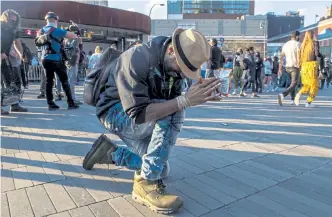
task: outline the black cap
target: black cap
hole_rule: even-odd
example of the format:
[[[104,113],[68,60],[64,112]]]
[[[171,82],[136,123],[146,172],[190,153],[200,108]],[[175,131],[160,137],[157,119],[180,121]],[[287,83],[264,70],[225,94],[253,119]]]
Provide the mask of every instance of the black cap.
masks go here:
[[[300,36],[300,32],[299,31],[295,31],[291,33],[291,37],[295,37]]]
[[[48,12],[45,16],[45,20],[52,18],[58,20],[59,20],[59,16],[53,12]]]

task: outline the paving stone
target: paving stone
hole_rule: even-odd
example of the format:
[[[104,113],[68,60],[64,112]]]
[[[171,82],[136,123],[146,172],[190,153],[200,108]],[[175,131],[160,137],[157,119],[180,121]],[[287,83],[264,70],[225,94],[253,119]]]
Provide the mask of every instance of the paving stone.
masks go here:
[[[304,196],[292,191],[276,186],[271,188],[270,188],[266,191],[273,195],[274,194],[278,194],[284,197],[286,197],[294,201],[298,202],[305,205],[305,206],[310,207],[310,211],[307,210],[307,208],[302,208],[302,210],[306,210],[306,213],[311,213],[311,209],[314,210],[315,216],[320,216],[320,212],[323,216],[328,214],[326,213],[331,213],[332,207],[328,205]],[[273,197],[269,197],[269,199],[274,199]],[[286,205],[288,204],[284,204],[282,205]]]
[[[51,181],[55,181],[62,180],[66,179],[66,178],[62,173],[60,169],[57,165],[56,163],[50,162],[45,162],[47,163],[43,163],[42,165],[45,172]]]
[[[13,169],[18,167],[17,163],[17,159],[16,159],[14,154],[8,154],[4,156],[1,156],[2,168],[5,169]]]
[[[42,150],[42,152],[41,152],[43,156],[43,157],[46,161],[47,162],[53,162],[60,161],[60,160],[54,152],[54,150],[50,148]]]
[[[45,163],[45,160],[42,154],[40,153],[42,152],[36,151],[28,151],[27,153],[29,157],[33,163],[33,164],[37,165],[41,165],[44,161]]]
[[[199,159],[205,163],[210,164],[214,167],[219,168],[221,168],[230,165],[234,164],[234,162],[232,161],[230,161],[220,157],[217,157],[214,155],[210,153],[215,151],[213,150],[207,150],[203,151],[200,151],[192,155],[196,158],[201,158]]]
[[[69,213],[67,212],[69,211],[64,211],[66,212],[57,213],[57,214],[50,215],[47,217],[71,217]]]
[[[57,182],[53,183],[50,183],[44,184],[45,189],[49,196],[53,204],[57,211],[58,212],[60,212],[75,208],[76,208],[76,206],[74,202],[71,198],[67,192],[61,184]]]
[[[82,175],[79,170],[78,170],[76,166],[72,165],[69,161],[60,161],[62,162],[57,162],[57,165],[65,176],[69,178],[72,177],[81,177]]]
[[[84,187],[87,192],[94,198],[94,200],[98,202],[101,201],[107,200],[113,198],[113,197],[108,191],[108,185],[107,181],[99,180],[94,179],[93,177],[89,175],[83,174],[82,177],[69,179],[80,186]]]
[[[27,188],[26,191],[30,201],[34,214],[36,217],[40,217],[56,213],[56,211],[44,188],[43,185],[39,185],[29,188]]]
[[[279,170],[264,164],[259,163],[252,161],[246,161],[248,162],[243,162],[243,164],[247,164],[254,167],[255,168],[262,169],[264,171],[270,172],[277,175],[285,178],[286,179],[293,177],[294,175],[291,173]]]
[[[179,155],[179,159],[181,159],[181,161],[185,161],[185,162],[190,164],[201,169],[205,171],[211,171],[215,169],[216,167],[213,166],[203,162],[200,158],[195,158],[190,156],[192,155],[184,154],[180,156]]]
[[[177,195],[183,200],[184,204],[183,203],[183,208],[195,216],[200,216],[207,213],[212,210],[207,208],[202,205],[184,194],[176,189],[172,187],[168,187],[167,190],[169,193]]]
[[[202,182],[205,183],[210,186],[230,196],[239,199],[248,196],[247,194],[237,189],[227,185],[226,184],[222,182],[209,177],[205,175],[199,175],[194,177],[196,179],[197,179]]]
[[[228,204],[237,200],[237,199],[226,194],[212,187],[205,183],[198,180],[193,177],[185,179],[182,181],[184,182],[195,188],[200,191],[208,195],[217,200],[223,204]]]
[[[90,205],[89,206],[90,209],[96,217],[119,217],[119,216],[116,212],[110,205],[110,204],[105,201],[101,202]]]
[[[180,167],[175,164],[172,164],[171,167],[169,176],[164,180],[165,183],[169,183],[178,180],[188,177],[190,177],[194,175],[194,173],[187,171],[187,170]]]
[[[1,170],[1,192],[12,191],[10,190],[15,190],[14,180],[13,180],[12,176],[12,172],[11,170],[3,169],[5,170]]]
[[[18,190],[7,192],[8,201],[10,210],[10,213],[11,217],[34,217],[34,215],[27,195],[25,189],[20,189]]]
[[[30,159],[27,153],[28,152],[23,152],[19,153],[15,153],[15,156],[17,160],[18,167],[22,167],[26,166],[33,165],[33,163]]]
[[[283,188],[287,189],[291,191],[315,200],[326,204],[331,206],[331,211],[332,209],[332,198],[330,194],[330,197],[320,193],[314,191],[304,187],[298,185],[291,182],[285,182],[278,185],[279,186]]]
[[[183,193],[204,206],[209,209],[212,210],[219,208],[224,204],[218,201],[206,194],[205,194],[202,192],[189,185],[181,180],[174,183],[172,183],[172,186]]]
[[[226,212],[231,214],[232,216],[237,217],[257,217],[257,215],[255,215],[240,207],[235,204],[237,203],[233,203],[233,204],[227,206],[221,209],[221,210],[225,210]]]
[[[205,173],[205,175],[218,181],[221,182],[226,185],[244,193],[247,195],[252,194],[258,191],[258,190],[250,186],[239,181],[228,176],[227,176],[215,171],[211,172]]]
[[[13,179],[14,179],[15,188],[18,189],[33,186],[33,182],[32,182],[30,177],[29,175],[26,167],[20,167],[22,168],[17,168],[12,170]]]
[[[54,152],[58,158],[62,161],[70,160],[71,159],[75,157],[71,155],[64,149],[65,148],[60,147],[52,149],[54,150]]]
[[[273,173],[269,171],[258,168],[248,164],[248,163],[243,162],[245,163],[240,163],[233,166],[235,166],[242,169],[255,174],[262,176],[275,181],[280,182],[285,180],[288,179],[284,177]]]
[[[268,199],[265,197],[261,196],[258,194],[248,197],[248,200],[250,200],[267,208],[279,214],[284,216],[297,217],[307,217],[307,215],[305,215],[292,209],[282,205],[272,200]]]
[[[296,185],[306,189],[308,191],[313,191],[320,194],[324,195],[328,197],[331,197],[332,195],[332,186],[326,185],[328,186],[321,186],[316,182],[308,182],[308,180],[302,180],[297,178],[293,178],[289,180],[287,180],[286,184],[289,183],[292,185]]]
[[[185,169],[192,173],[196,174],[200,174],[205,172],[205,171],[201,169],[186,162],[182,161],[177,158],[172,158],[169,160],[171,165],[175,164],[180,167]]]
[[[246,199],[241,200],[236,203],[236,206],[238,206],[259,217],[267,217],[265,216],[274,217],[283,217],[283,216],[265,207],[246,198]]]
[[[95,217],[91,211],[86,205],[85,207],[81,207],[76,209],[70,210],[69,212],[71,216],[72,217]]]
[[[230,177],[238,180],[241,182],[251,186],[255,188],[260,190],[274,185],[278,183],[274,181],[250,172],[246,171],[234,166],[231,166],[229,167],[216,170],[217,171]]]
[[[27,170],[29,173],[29,175],[34,185],[37,185],[49,182],[52,181],[49,178],[49,177],[45,172],[43,168],[39,166],[29,166],[28,165]]]
[[[78,185],[71,180],[68,179],[66,180],[59,181],[65,188],[71,197],[78,207],[79,207],[91,204],[96,202],[93,198],[82,186]]]
[[[219,209],[217,210],[216,210],[202,216],[203,217],[222,217],[220,216],[225,217],[235,217],[229,213],[224,209]]]
[[[122,217],[134,217],[132,216],[139,217],[144,217],[134,206],[122,197],[118,197],[120,198],[116,198],[108,200],[108,202],[115,211]]]
[[[1,217],[10,217],[9,208],[7,196],[5,193],[2,193],[1,196]]]

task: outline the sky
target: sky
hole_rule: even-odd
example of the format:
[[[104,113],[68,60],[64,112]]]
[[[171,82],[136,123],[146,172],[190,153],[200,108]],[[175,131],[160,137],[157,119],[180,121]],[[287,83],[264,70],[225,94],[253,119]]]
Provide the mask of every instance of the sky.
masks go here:
[[[255,0],[255,14],[265,14],[268,12],[275,12],[276,14],[283,15],[290,10],[296,11],[300,11],[305,17],[305,26],[315,23],[315,15],[325,16],[326,11],[326,7],[330,5],[332,1],[324,0],[274,0]],[[127,10],[133,11],[141,13],[148,15],[151,7],[155,4],[160,4],[164,3],[166,5],[163,7],[159,6],[155,6],[151,14],[152,19],[167,19],[167,0],[109,0],[109,7],[117,8]]]

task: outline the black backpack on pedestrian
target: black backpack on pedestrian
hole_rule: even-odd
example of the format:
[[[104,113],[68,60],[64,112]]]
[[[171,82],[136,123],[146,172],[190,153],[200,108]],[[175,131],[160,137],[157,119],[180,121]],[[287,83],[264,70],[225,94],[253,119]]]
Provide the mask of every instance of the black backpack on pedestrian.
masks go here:
[[[106,88],[106,84],[111,73],[112,62],[114,64],[117,59],[122,53],[122,52],[115,49],[109,48],[107,48],[98,60],[95,66],[95,69],[86,76],[84,84],[83,99],[86,104],[96,107],[100,97],[100,94],[104,92]]]

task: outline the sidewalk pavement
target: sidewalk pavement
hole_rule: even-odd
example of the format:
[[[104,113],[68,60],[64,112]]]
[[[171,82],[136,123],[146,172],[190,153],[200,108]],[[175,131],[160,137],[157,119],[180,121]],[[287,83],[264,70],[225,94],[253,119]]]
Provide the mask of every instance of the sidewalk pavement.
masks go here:
[[[281,107],[277,104],[277,93],[264,94],[258,99],[230,97],[221,102],[211,102],[188,110],[185,125],[170,159],[171,173],[167,180],[168,190],[180,195],[184,200],[184,208],[172,216],[191,217],[196,216],[217,217],[332,217],[332,89],[320,91],[315,103],[318,108],[304,108],[304,103],[299,107],[289,105],[289,99],[285,99],[285,105]],[[1,217],[31,217],[35,216],[70,217],[155,217],[164,216],[151,212],[148,208],[134,203],[131,199],[133,172],[126,169],[113,166],[99,165],[92,171],[85,171],[81,166],[83,158],[93,142],[104,130],[95,115],[95,108],[83,104],[79,110],[66,110],[65,101],[58,104],[63,108],[58,111],[48,111],[45,100],[36,99],[38,86],[32,84],[25,94],[23,105],[29,109],[28,113],[13,113],[1,119]],[[82,86],[78,94],[82,99]],[[115,139],[114,135],[107,135]]]

